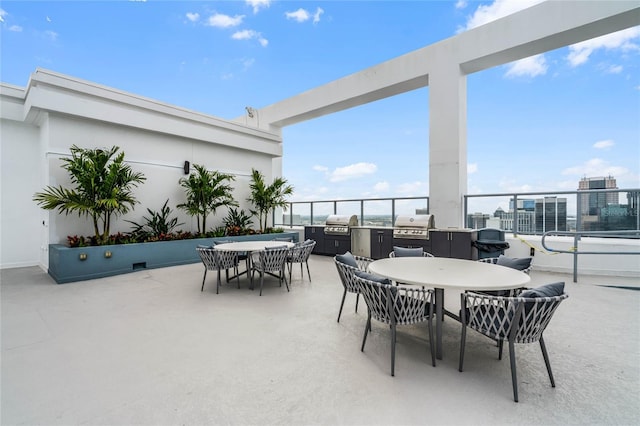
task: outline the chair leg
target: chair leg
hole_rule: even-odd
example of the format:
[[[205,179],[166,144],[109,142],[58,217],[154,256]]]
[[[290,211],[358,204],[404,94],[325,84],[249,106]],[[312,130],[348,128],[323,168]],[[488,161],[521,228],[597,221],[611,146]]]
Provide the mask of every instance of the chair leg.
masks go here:
[[[290,291],[286,276],[286,271],[284,268],[281,272],[282,279],[284,280],[286,288],[288,292]]]
[[[203,291],[207,272],[207,268],[205,266],[205,269],[202,283],[201,292]]]
[[[395,325],[391,325],[391,376],[394,376],[395,364],[395,357],[396,337],[396,329]]]
[[[237,282],[237,288],[240,289],[239,272],[239,268],[236,264],[234,268]]]
[[[264,279],[264,272],[260,272],[260,297],[262,294],[263,285]]]
[[[219,268],[217,272],[216,289],[216,294],[219,294],[219,288],[221,281],[221,271]]]
[[[514,400],[516,402],[518,402],[517,373],[516,370],[515,347],[513,340],[509,340],[509,350],[511,369]]]
[[[429,334],[429,341],[431,356],[432,362],[432,366],[436,367],[435,354],[435,346],[434,342],[432,324],[431,315],[428,322]]]
[[[357,314],[358,309],[359,293],[356,293],[356,302],[355,311]]]
[[[288,263],[289,277],[289,281],[292,282],[292,263]]]
[[[309,280],[311,282],[310,270],[309,269],[308,261],[305,261],[308,274]],[[301,267],[302,269],[302,265],[301,263]]]
[[[365,345],[368,332],[370,331],[371,325],[371,317],[372,316],[368,315],[367,323],[365,324],[365,328],[361,350],[363,353]]]
[[[341,314],[345,300],[347,292],[346,288],[345,287],[342,299],[338,316],[337,321],[338,322],[339,322]]]
[[[499,360],[502,360],[503,347],[504,339],[503,341],[502,339],[498,341],[499,353]]]
[[[541,336],[539,341],[548,373],[551,382],[551,386],[555,388],[555,383],[548,355],[544,341],[542,336]]]
[[[463,372],[463,367],[464,355],[466,339],[466,324],[464,323],[462,324],[461,337],[460,349],[459,364],[459,372]]]

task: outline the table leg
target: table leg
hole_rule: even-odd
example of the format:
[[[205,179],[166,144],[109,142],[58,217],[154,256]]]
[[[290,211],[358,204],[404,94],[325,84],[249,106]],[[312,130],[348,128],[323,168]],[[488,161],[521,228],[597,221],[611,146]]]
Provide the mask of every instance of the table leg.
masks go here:
[[[435,288],[436,317],[436,358],[441,360],[443,358],[442,349],[442,328],[444,297],[444,288]]]

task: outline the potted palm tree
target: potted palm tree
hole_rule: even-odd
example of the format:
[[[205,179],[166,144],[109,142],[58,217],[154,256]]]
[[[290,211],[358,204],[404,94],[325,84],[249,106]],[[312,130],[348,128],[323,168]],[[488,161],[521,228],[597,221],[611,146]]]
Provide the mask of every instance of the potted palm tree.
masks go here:
[[[98,245],[107,244],[110,233],[110,226],[112,217],[127,213],[137,202],[132,192],[133,188],[144,182],[146,178],[140,172],[134,172],[128,164],[124,163],[124,152],[119,152],[119,147],[115,146],[107,149],[86,149],[74,145],[70,148],[71,158],[61,158],[64,163],[62,167],[69,172],[74,188],[55,187],[49,186],[42,192],[36,193],[33,198],[43,209],[51,210],[56,209],[61,213],[68,214],[72,213],[91,218],[93,223],[95,238]]]
[[[198,234],[203,235],[207,233],[206,221],[208,216],[215,213],[218,208],[224,206],[238,206],[237,202],[233,198],[232,193],[233,189],[229,183],[235,179],[233,175],[223,173],[216,171],[209,171],[202,165],[194,165],[196,173],[191,174],[186,178],[181,178],[179,183],[185,190],[187,198],[186,203],[178,204],[177,207],[185,210],[187,214],[196,217]]]
[[[256,209],[250,212],[258,217],[259,221],[260,232],[266,232],[268,223],[269,213],[279,207],[286,211],[288,206],[286,198],[293,193],[293,187],[287,183],[286,179],[279,177],[275,179],[270,185],[266,184],[263,173],[255,169],[252,169],[250,188],[251,193],[247,201],[251,202]]]

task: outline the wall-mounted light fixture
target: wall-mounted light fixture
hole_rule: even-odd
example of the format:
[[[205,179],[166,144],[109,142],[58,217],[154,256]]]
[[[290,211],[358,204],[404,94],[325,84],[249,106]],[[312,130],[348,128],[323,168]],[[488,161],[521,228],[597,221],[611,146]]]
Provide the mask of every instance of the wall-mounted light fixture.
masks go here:
[[[112,256],[112,252],[110,251],[105,251],[104,253],[104,257],[107,258],[111,258]]]
[[[189,161],[185,161],[183,166],[184,174],[187,175],[189,174],[190,170],[190,163]]]
[[[87,257],[88,257],[86,253],[80,253],[79,256],[79,260],[83,261],[87,259]]]

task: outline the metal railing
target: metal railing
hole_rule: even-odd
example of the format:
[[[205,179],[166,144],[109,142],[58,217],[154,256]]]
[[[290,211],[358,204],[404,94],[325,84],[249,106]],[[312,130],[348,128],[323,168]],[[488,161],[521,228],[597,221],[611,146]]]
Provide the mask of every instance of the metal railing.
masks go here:
[[[490,227],[512,232],[516,234],[541,235],[548,231],[566,231],[583,232],[640,230],[639,206],[640,202],[640,189],[604,189],[546,192],[480,194],[464,195],[464,207],[465,227],[478,228]],[[493,203],[493,210],[489,210],[489,203]],[[469,213],[474,211],[479,213]]]
[[[287,210],[276,209],[273,213],[273,220],[274,226],[293,226],[316,225],[324,224],[326,217],[331,214],[350,215],[357,215],[360,226],[368,225],[387,226],[392,227],[398,214],[412,215],[417,213],[428,214],[429,210],[429,197],[394,197],[392,198],[384,198],[325,200],[303,201],[290,202]]]
[[[622,237],[628,234],[636,238],[640,238],[640,231],[623,231],[617,230],[615,231],[600,231],[584,232],[550,231],[543,234],[541,241],[541,243],[545,250],[551,252],[573,254],[573,282],[577,282],[577,275],[578,255],[640,255],[640,251],[579,251],[579,242],[582,237],[596,237],[605,236]],[[547,236],[573,236],[573,246],[568,250],[555,249],[547,246],[545,240]]]

